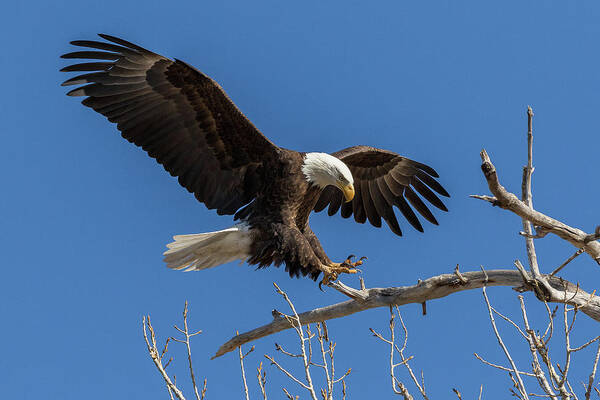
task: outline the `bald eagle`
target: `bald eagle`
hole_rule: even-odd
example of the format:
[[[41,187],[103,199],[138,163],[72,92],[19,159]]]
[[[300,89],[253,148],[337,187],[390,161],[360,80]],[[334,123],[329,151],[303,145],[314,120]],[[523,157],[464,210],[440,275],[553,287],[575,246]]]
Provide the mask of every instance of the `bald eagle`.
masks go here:
[[[350,257],[342,263],[331,262],[309,225],[309,214],[327,209],[330,217],[339,212],[344,219],[353,215],[357,223],[369,222],[376,227],[381,227],[383,219],[394,234],[403,235],[392,207],[397,208],[414,228],[422,232],[423,228],[413,208],[426,220],[437,225],[436,219],[422,198],[443,211],[448,211],[437,195],[450,196],[436,180],[439,176],[433,168],[389,151],[366,146],[355,146],[330,154],[319,152],[302,153],[278,147],[261,133],[241,112],[216,82],[183,61],[172,60],[116,37],[99,34],[107,42],[79,40],[70,44],[89,49],[64,54],[61,58],[98,60],[65,66],[61,71],[87,72],[64,81],[63,86],[86,84],[68,92],[68,96],[87,96],[82,103],[100,113],[116,125],[124,138],[145,150],[201,202],[221,215],[234,215],[235,226],[215,232],[175,236],[164,255],[169,269],[202,270],[236,260],[261,267],[284,264],[290,276],[309,276],[316,281],[323,272],[322,284],[337,279],[339,273],[355,273],[360,261],[353,262]]]

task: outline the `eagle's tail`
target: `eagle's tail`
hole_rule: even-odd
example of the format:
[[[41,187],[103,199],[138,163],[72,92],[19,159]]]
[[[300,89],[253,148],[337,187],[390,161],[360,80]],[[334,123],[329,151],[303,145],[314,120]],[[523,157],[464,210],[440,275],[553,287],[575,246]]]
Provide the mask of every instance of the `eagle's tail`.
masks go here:
[[[245,261],[249,256],[251,241],[250,229],[246,223],[241,223],[220,231],[196,234],[181,235],[173,236],[174,242],[167,244],[168,250],[163,253],[165,262],[169,268],[179,270],[184,269],[187,271],[207,269],[229,262],[237,260]]]

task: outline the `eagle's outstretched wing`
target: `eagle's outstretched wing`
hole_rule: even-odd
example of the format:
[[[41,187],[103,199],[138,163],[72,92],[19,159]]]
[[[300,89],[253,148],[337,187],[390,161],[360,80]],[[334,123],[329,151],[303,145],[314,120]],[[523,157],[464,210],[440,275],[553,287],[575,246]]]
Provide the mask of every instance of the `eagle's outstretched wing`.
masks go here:
[[[116,123],[123,137],[141,147],[173,176],[177,176],[180,184],[210,209],[217,209],[218,214],[233,214],[237,209],[251,201],[262,186],[262,171],[279,153],[279,148],[262,135],[231,101],[216,82],[180,60],[174,61],[118,38],[101,34],[102,38],[112,43],[93,41],[73,41],[73,45],[93,49],[65,54],[61,58],[101,60],[67,66],[60,71],[94,71],[77,76],[64,82],[63,86],[90,83],[67,93],[72,96],[88,96],[82,103],[107,117],[109,121]]]
[[[344,203],[343,195],[340,190],[332,186],[327,187],[322,193],[314,208],[318,212],[329,206],[328,213],[331,217],[341,209],[341,217],[348,218],[353,214],[356,222],[363,223],[368,219],[373,226],[381,227],[381,217],[385,220],[392,231],[398,235],[402,235],[392,206],[397,207],[413,227],[422,232],[423,228],[411,206],[428,221],[437,225],[437,220],[417,193],[436,207],[447,212],[446,207],[434,192],[444,196],[449,196],[446,190],[435,180],[438,176],[435,170],[428,166],[411,160],[389,151],[366,146],[355,146],[331,154],[344,162],[350,169],[354,178],[355,196],[351,202]]]

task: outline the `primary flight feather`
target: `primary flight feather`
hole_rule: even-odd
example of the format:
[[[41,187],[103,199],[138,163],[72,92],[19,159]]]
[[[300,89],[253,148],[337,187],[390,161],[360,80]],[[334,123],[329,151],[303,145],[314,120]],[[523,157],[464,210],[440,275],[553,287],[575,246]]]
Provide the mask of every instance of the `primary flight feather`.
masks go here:
[[[328,215],[335,215],[339,210],[344,219],[354,215],[355,221],[380,227],[382,218],[394,233],[402,235],[393,207],[397,208],[414,228],[422,232],[423,228],[414,210],[429,222],[437,225],[437,221],[423,199],[439,209],[448,211],[438,196],[450,196],[436,179],[438,175],[432,168],[389,151],[366,146],[354,146],[329,155],[325,153],[302,153],[278,147],[262,134],[240,111],[217,83],[207,76],[180,60],[172,60],[116,37],[100,34],[105,41],[72,41],[73,45],[92,49],[65,54],[61,58],[99,60],[66,66],[62,71],[87,72],[64,81],[63,86],[86,84],[67,93],[71,96],[88,96],[81,102],[116,123],[124,138],[145,150],[201,202],[221,215],[233,215],[237,225],[221,231],[176,236],[164,254],[167,265],[175,269],[200,270],[236,260],[263,267],[284,264],[290,276],[310,275],[315,281],[323,271],[323,284],[336,279],[339,273],[354,273],[359,262],[353,263],[349,258],[341,263],[331,262],[308,223],[310,213],[328,208]]]

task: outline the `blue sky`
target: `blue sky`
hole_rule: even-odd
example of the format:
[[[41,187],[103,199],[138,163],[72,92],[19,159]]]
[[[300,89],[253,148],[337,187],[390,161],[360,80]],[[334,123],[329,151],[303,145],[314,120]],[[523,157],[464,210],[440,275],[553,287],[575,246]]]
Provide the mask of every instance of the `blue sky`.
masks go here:
[[[435,167],[452,197],[447,203],[450,213],[436,213],[441,226],[426,225],[422,235],[401,221],[405,236],[325,215],[314,215],[311,224],[332,259],[342,259],[350,253],[370,256],[363,273],[368,286],[399,286],[452,270],[458,262],[463,270],[510,268],[514,259],[526,260],[520,219],[467,196],[488,191],[480,171],[479,150],[487,148],[507,189],[518,192],[525,156],[526,104],[535,108],[534,203],[537,209],[590,232],[599,223],[597,203],[600,188],[593,178],[598,156],[600,3],[592,1],[449,1],[427,2],[381,1],[371,4],[354,1],[305,2],[253,1],[128,2],[109,0],[102,2],[12,2],[4,6],[1,20],[3,99],[0,105],[3,136],[2,177],[5,195],[0,197],[3,274],[0,302],[1,331],[0,390],[3,398],[165,398],[166,391],[146,352],[140,330],[142,314],[150,313],[161,338],[173,334],[172,323],[179,320],[185,299],[190,300],[190,325],[205,332],[192,343],[198,377],[208,377],[208,398],[240,398],[242,394],[237,358],[231,354],[210,362],[209,357],[238,330],[245,331],[269,321],[271,308],[286,309],[271,287],[274,280],[288,293],[300,311],[345,300],[333,290],[320,291],[312,281],[291,279],[280,269],[260,270],[233,264],[193,274],[166,270],[161,254],[173,234],[210,231],[231,226],[231,219],[206,210],[154,161],[120,137],[115,127],[65,94],[59,84],[69,76],[57,71],[66,64],[58,55],[72,50],[69,40],[94,39],[96,32],[119,36],[169,57],[183,59],[214,78],[262,132],[280,146],[303,151],[333,151],[361,143],[389,149]],[[505,363],[491,332],[480,290],[430,302],[424,318],[419,305],[401,307],[410,331],[409,347],[415,371],[423,369],[431,398],[450,398],[453,386],[474,399],[482,382],[486,398],[507,397],[508,377],[481,365],[472,355],[474,351],[497,363]],[[388,311],[380,308],[329,323],[330,334],[337,340],[338,369],[354,368],[348,382],[349,398],[392,397],[387,374],[387,349],[369,334],[368,327],[386,330]],[[574,252],[574,248],[550,236],[536,243],[542,270],[548,273]],[[274,355],[274,341],[292,347],[295,343],[290,332],[256,341],[256,350],[246,361],[253,398],[259,398],[253,372],[265,353]],[[565,270],[564,276],[590,291],[598,287],[599,266],[583,255]],[[488,291],[496,307],[515,316],[519,306],[513,290],[496,287]],[[282,398],[281,385],[305,398],[300,389],[267,365],[269,397]],[[578,344],[598,331],[598,325],[581,316],[574,339]],[[173,345],[175,374],[184,381],[186,360],[181,347]],[[587,354],[572,372],[574,383],[588,376],[591,361]],[[517,360],[526,368],[526,347],[510,337],[506,326],[507,340],[520,350]]]

